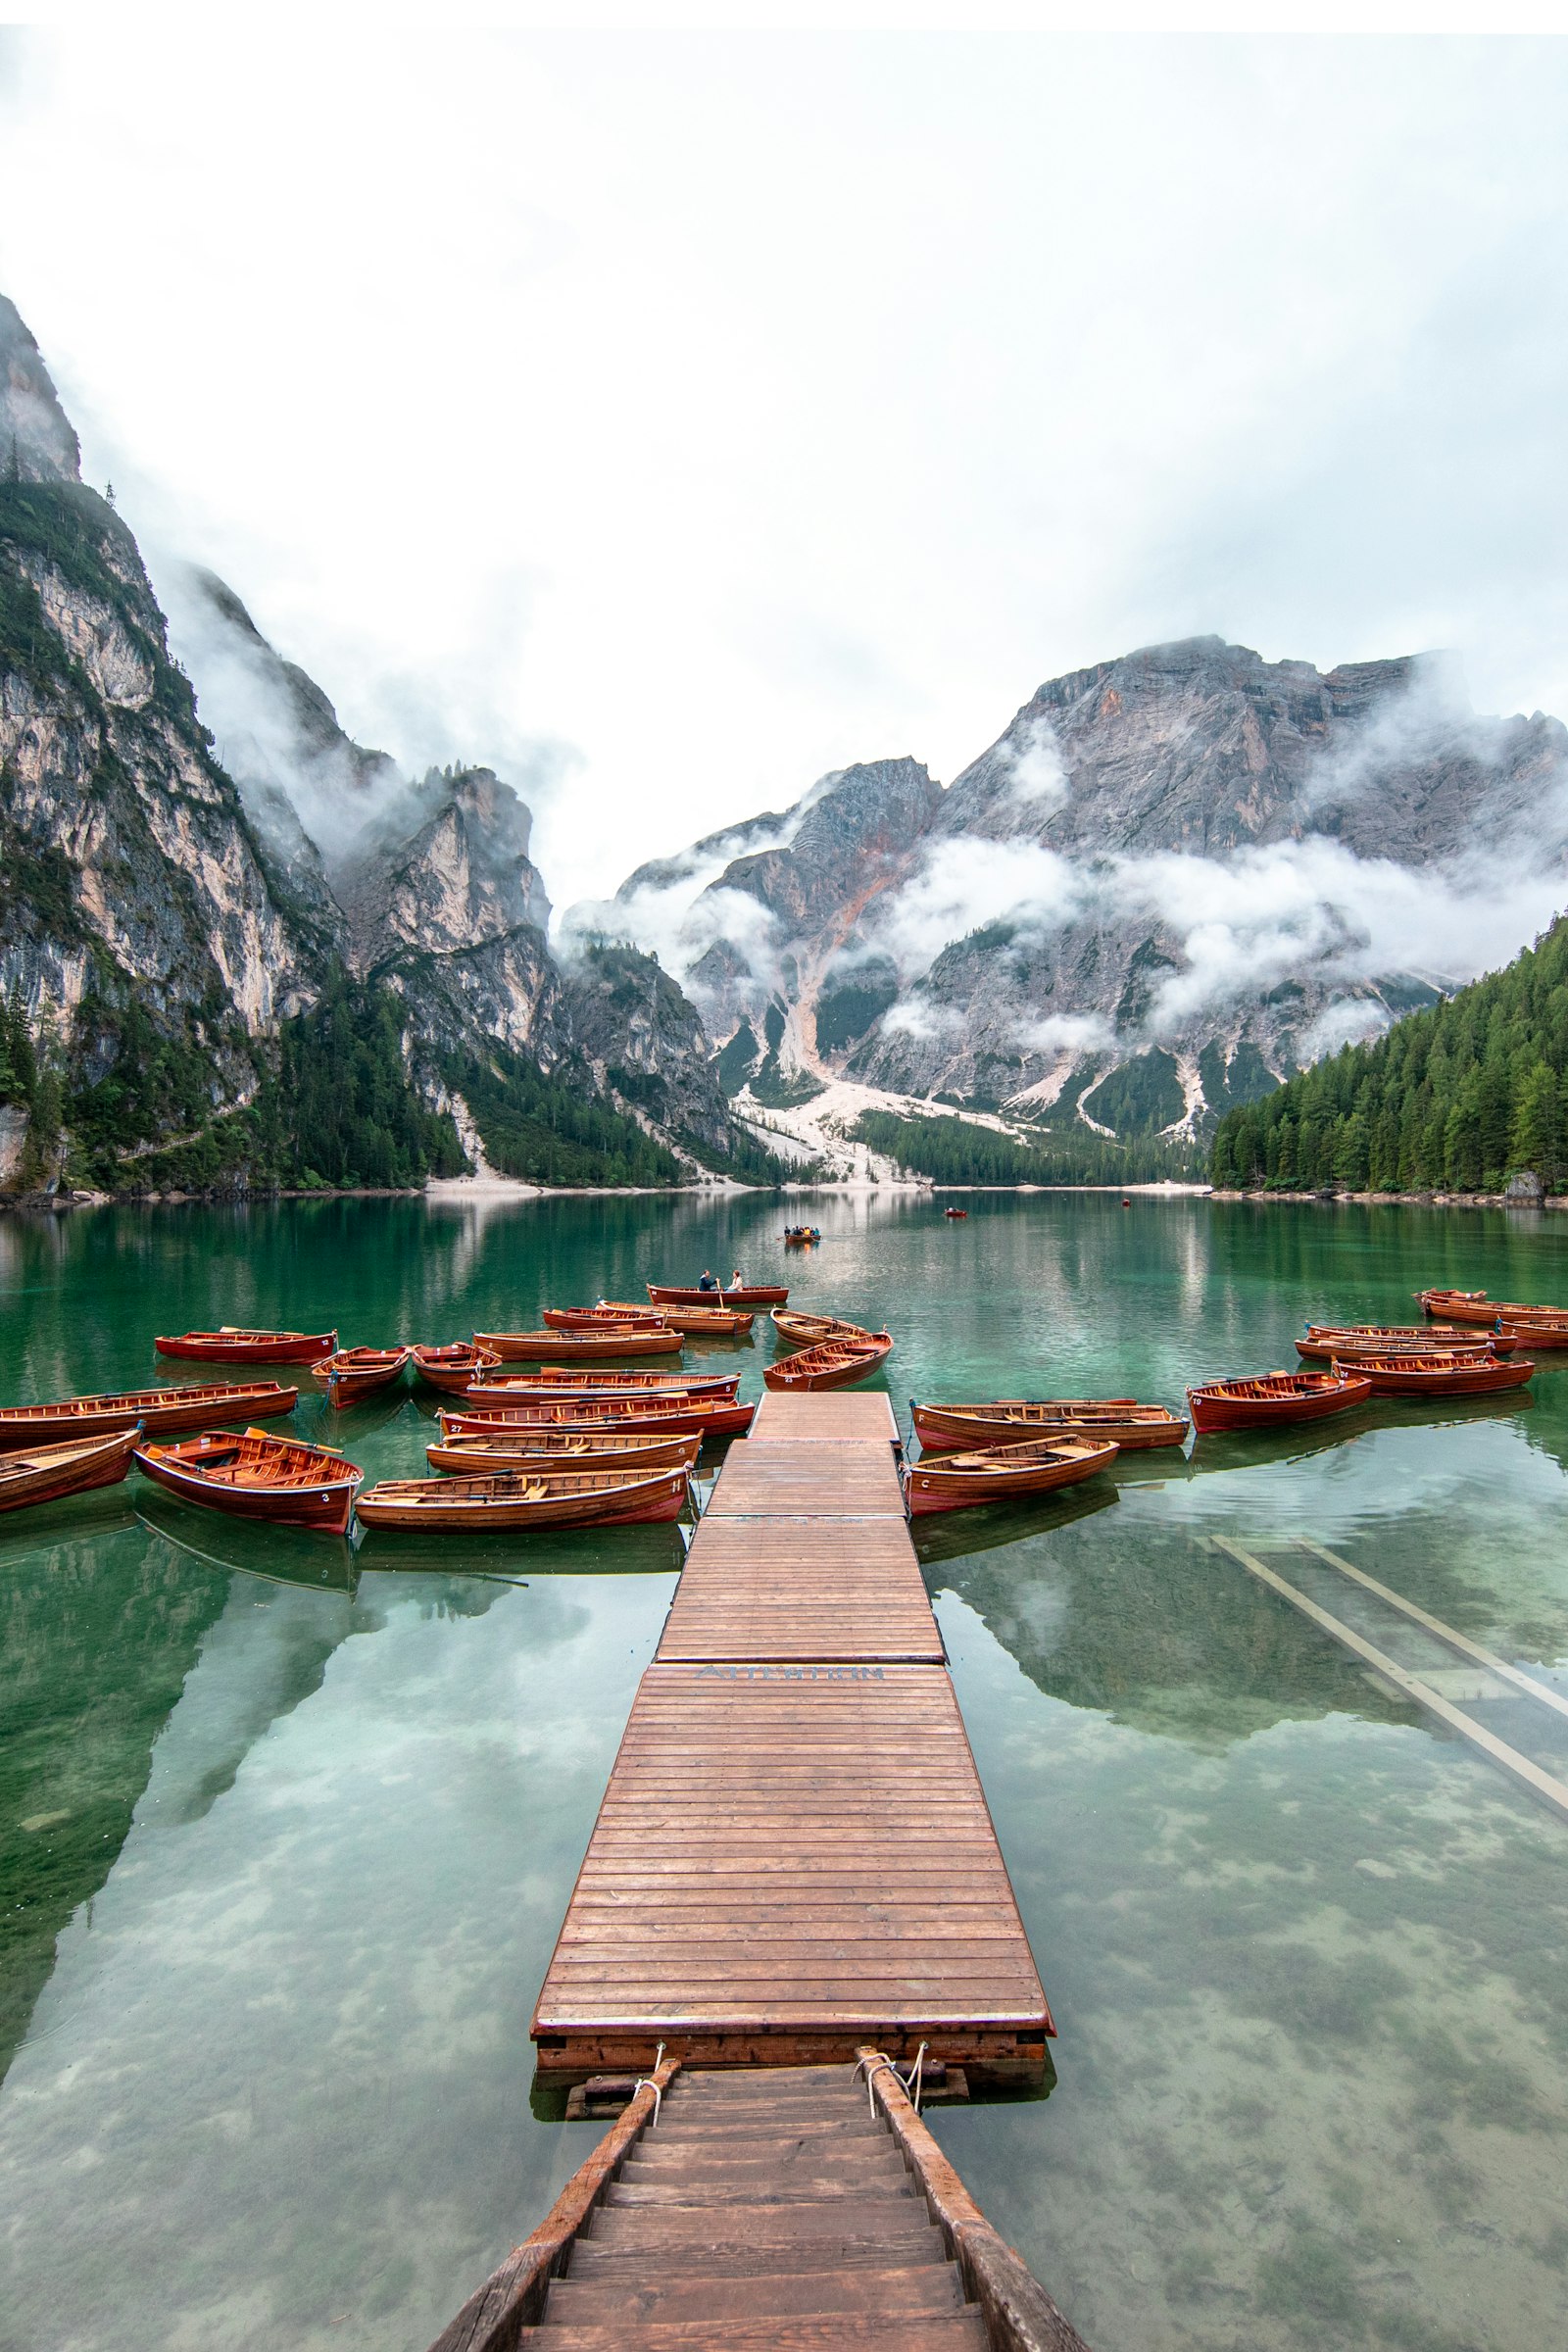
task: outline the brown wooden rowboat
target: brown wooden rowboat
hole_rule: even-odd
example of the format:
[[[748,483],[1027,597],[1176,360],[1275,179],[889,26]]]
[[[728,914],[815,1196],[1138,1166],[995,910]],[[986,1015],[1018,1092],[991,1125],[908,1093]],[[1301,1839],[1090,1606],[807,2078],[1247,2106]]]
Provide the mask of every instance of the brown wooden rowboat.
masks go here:
[[[1369,1381],[1373,1395],[1413,1396],[1480,1395],[1523,1387],[1537,1369],[1531,1360],[1499,1361],[1496,1357],[1468,1350],[1418,1356],[1403,1355],[1380,1356],[1357,1355],[1351,1361],[1354,1374]]]
[[[796,1347],[806,1347],[836,1339],[868,1339],[872,1336],[866,1328],[842,1318],[814,1315],[784,1308],[774,1308],[769,1319],[779,1336]]]
[[[924,1404],[910,1399],[913,1426],[925,1452],[941,1452],[1017,1443],[1031,1436],[1040,1440],[1078,1439],[1111,1441],[1123,1451],[1183,1445],[1191,1424],[1161,1404],[1144,1404],[1133,1398],[1098,1399],[1000,1400],[972,1405]]]
[[[225,1327],[216,1332],[195,1332],[155,1338],[154,1347],[163,1355],[227,1362],[269,1362],[313,1364],[331,1353],[337,1346],[336,1329],[315,1335]]]
[[[0,1512],[42,1503],[124,1480],[136,1446],[137,1432],[133,1429],[41,1446],[32,1446],[0,1458]]]
[[[728,1307],[664,1304],[655,1308],[638,1308],[629,1301],[602,1302],[606,1312],[656,1314],[669,1327],[689,1336],[730,1337],[751,1329],[756,1310]]]
[[[1499,1356],[1511,1353],[1517,1343],[1512,1331],[1494,1332],[1434,1324],[1418,1327],[1332,1326],[1309,1325],[1305,1336],[1295,1341],[1297,1351],[1304,1360],[1325,1362],[1359,1352],[1408,1354],[1449,1350],[1473,1353],[1491,1352]]]
[[[1519,1320],[1568,1325],[1568,1307],[1544,1303],[1506,1302],[1490,1299],[1485,1292],[1468,1293],[1443,1290],[1426,1290],[1416,1295],[1427,1316],[1451,1324],[1515,1326]]]
[[[1329,1372],[1277,1372],[1249,1379],[1226,1380],[1194,1386],[1187,1391],[1194,1425],[1200,1434],[1279,1425],[1326,1417],[1366,1401],[1372,1392],[1370,1382],[1358,1373]]]
[[[185,1500],[239,1516],[346,1535],[363,1473],[334,1451],[250,1430],[237,1435],[211,1433],[166,1446],[140,1446],[133,1456],[143,1474]]]
[[[1109,1467],[1119,1451],[1114,1442],[1062,1438],[991,1447],[903,1465],[902,1475],[906,1506],[911,1518],[1005,1499],[1034,1495],[1077,1482]]]
[[[547,1329],[528,1332],[473,1334],[475,1345],[487,1348],[506,1361],[572,1362],[645,1355],[680,1353],[683,1336],[662,1325],[567,1332]]]
[[[494,1372],[471,1384],[466,1394],[468,1402],[485,1404],[583,1399],[716,1397],[732,1400],[738,1392],[739,1374],[693,1375],[637,1373],[561,1367],[529,1374]]]
[[[867,1335],[864,1339],[834,1339],[819,1343],[771,1363],[763,1371],[764,1384],[772,1391],[814,1391],[850,1385],[871,1375],[885,1360],[894,1346],[890,1333],[882,1332]]]
[[[363,1348],[339,1350],[312,1369],[311,1378],[325,1391],[328,1404],[335,1408],[347,1407],[384,1390],[400,1379],[410,1359],[411,1351],[407,1347],[393,1349]]]
[[[554,1330],[597,1330],[632,1327],[647,1329],[673,1328],[661,1309],[650,1306],[613,1306],[601,1305],[591,1308],[543,1308],[542,1313],[544,1325]]]
[[[434,1390],[449,1394],[466,1394],[470,1383],[499,1365],[501,1359],[489,1349],[478,1348],[471,1341],[435,1346],[414,1346],[410,1351],[416,1377]]]
[[[564,1529],[674,1520],[688,1498],[688,1477],[684,1469],[661,1471],[550,1472],[383,1482],[359,1498],[358,1516],[369,1528],[441,1529],[469,1533],[541,1527]]]
[[[47,1403],[0,1408],[0,1459],[11,1448],[140,1429],[143,1435],[165,1435],[249,1417],[265,1419],[289,1413],[298,1400],[298,1388],[270,1382],[208,1383],[93,1395]]]
[[[787,1303],[789,1293],[787,1286],[743,1285],[728,1289],[704,1290],[697,1286],[662,1286],[649,1283],[647,1287],[650,1298],[656,1305],[722,1306],[741,1309],[760,1309]]]
[[[591,1470],[694,1468],[701,1450],[702,1434],[626,1434],[606,1429],[583,1435],[553,1428],[496,1428],[490,1432],[446,1438],[425,1447],[432,1468],[445,1473],[478,1474],[489,1471]]]
[[[441,1411],[440,1420],[445,1436],[505,1430],[568,1429],[580,1434],[604,1430],[623,1434],[689,1434],[695,1432],[713,1437],[740,1435],[749,1429],[756,1407],[731,1397],[570,1398],[486,1405],[470,1396],[456,1412]]]

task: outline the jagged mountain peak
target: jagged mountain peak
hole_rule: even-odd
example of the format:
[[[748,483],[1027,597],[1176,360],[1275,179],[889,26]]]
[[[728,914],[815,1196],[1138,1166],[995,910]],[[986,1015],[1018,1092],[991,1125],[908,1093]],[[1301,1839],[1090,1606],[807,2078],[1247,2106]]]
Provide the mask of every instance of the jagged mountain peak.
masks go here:
[[[0,471],[11,480],[72,482],[80,481],[80,453],[76,435],[64,411],[34,338],[12,301],[0,294]]]

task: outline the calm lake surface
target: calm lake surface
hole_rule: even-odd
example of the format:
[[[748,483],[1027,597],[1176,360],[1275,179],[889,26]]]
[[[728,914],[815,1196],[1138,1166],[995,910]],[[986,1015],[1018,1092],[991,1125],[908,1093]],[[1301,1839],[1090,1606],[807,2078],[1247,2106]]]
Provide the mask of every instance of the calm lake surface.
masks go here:
[[[1376,1407],[1295,1438],[1210,1440],[1054,1501],[925,1522],[916,1533],[983,1779],[1059,2028],[1050,2099],[936,2113],[934,2127],[975,2193],[1100,2352],[1322,2352],[1322,2346],[1549,2352],[1568,2305],[1568,1827],[1249,1573],[1215,1539],[1258,1555],[1406,1666],[1448,1671],[1455,1703],[1557,1774],[1568,1772],[1568,1721],[1492,1686],[1302,1545],[1328,1549],[1568,1694],[1568,1355],[1545,1358],[1528,1402]],[[532,2226],[599,2132],[533,2117],[528,2018],[633,1693],[656,1643],[682,1554],[670,1527],[497,1543],[481,1555],[239,1528],[131,1479],[122,1489],[0,1520],[0,2344],[17,2352],[418,2352],[498,2257]],[[1416,1286],[1446,1282],[1507,1298],[1568,1297],[1568,1219],[1523,1213],[1268,1206],[1090,1196],[974,1199],[962,1225],[916,1200],[821,1197],[821,1249],[785,1257],[778,1202],[748,1197],[116,1210],[0,1223],[5,1396],[18,1401],[154,1380],[153,1332],[228,1322],[340,1327],[345,1345],[536,1324],[540,1308],[733,1266],[896,1334],[892,1395],[1130,1394],[1176,1403],[1190,1379],[1285,1365],[1303,1317],[1409,1321]],[[412,1392],[332,1417],[331,1435],[371,1477],[422,1472],[434,1401]],[[771,1343],[693,1349],[688,1362],[737,1362],[753,1396]]]

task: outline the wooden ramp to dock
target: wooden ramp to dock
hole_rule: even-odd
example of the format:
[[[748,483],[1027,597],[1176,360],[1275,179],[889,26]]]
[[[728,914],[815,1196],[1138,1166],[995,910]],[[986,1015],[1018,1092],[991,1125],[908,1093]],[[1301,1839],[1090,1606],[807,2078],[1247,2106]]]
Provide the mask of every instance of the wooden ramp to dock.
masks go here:
[[[857,2066],[688,2073],[669,2061],[635,2095],[538,2229],[471,2297],[431,2352],[838,2352],[864,2345],[896,2352],[1088,2352],[1080,2336],[970,2199],[884,2057],[865,2049]]]
[[[891,1407],[884,1396],[768,1394],[747,1441],[732,1447],[695,1537],[655,1661],[644,1675],[532,2022],[543,2080],[651,2071],[661,2049],[694,2067],[843,2064],[868,2042],[906,2062],[917,2054],[962,2069],[977,2086],[1041,2083],[1053,2024],[980,1785],[903,1512]]]

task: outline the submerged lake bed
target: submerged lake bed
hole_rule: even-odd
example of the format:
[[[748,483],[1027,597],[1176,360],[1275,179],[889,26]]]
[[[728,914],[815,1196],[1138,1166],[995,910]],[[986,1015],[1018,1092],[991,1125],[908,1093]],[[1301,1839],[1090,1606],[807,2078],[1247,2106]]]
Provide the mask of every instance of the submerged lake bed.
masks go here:
[[[1099,2352],[1296,2352],[1322,2345],[1531,2352],[1557,2339],[1568,2279],[1568,1825],[1248,1569],[1258,1560],[1412,1671],[1447,1672],[1418,1627],[1347,1579],[1342,1560],[1568,1698],[1568,1352],[1517,1396],[1446,1407],[1386,1401],[1308,1428],[1135,1456],[1062,1496],[916,1523],[916,1537],[983,1782],[1059,2031],[1051,2098],[934,2111],[932,2125],[975,2195]],[[640,1674],[654,1651],[682,1555],[668,1526],[439,1545],[243,1527],[157,1493],[134,1475],[122,1488],[1,1519],[0,2345],[125,2352],[169,2346],[421,2347],[547,2205],[599,2132],[534,2116],[528,2020]],[[759,1195],[149,1207],[0,1221],[9,1401],[154,1382],[153,1333],[226,1323],[338,1328],[344,1345],[444,1340],[713,1269],[791,1284],[792,1301],[893,1330],[893,1398],[1132,1395],[1176,1405],[1192,1380],[1289,1366],[1304,1319],[1407,1323],[1426,1284],[1568,1298],[1568,1235],[1541,1214],[1081,1195],[972,1196],[961,1223],[925,1198],[822,1195],[820,1248],[784,1250],[781,1204]],[[369,1478],[421,1475],[438,1400],[409,1388],[335,1415],[311,1394],[286,1427],[338,1442]],[[1446,1686],[1485,1728],[1568,1778],[1568,1722],[1474,1672]],[[689,1348],[688,1364],[738,1369],[751,1397],[773,1351],[764,1319],[751,1341]]]

